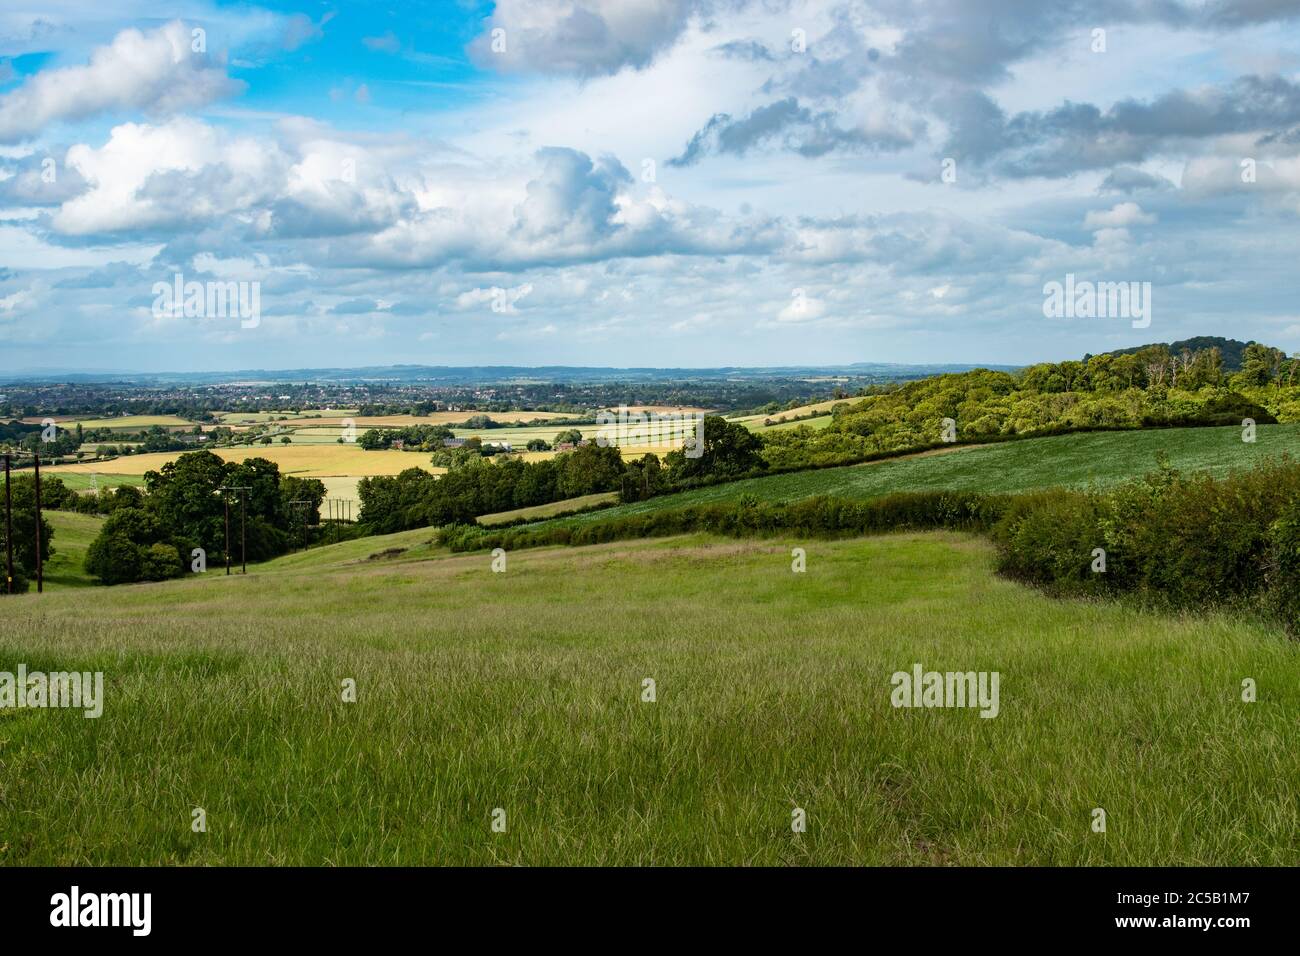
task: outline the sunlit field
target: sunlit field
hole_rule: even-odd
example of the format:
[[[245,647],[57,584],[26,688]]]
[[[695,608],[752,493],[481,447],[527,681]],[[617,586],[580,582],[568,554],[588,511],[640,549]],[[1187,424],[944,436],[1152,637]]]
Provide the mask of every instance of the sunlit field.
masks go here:
[[[390,450],[367,451],[354,444],[280,444],[277,439],[273,444],[209,449],[226,461],[242,461],[249,458],[264,458],[278,464],[282,473],[303,477],[347,476],[356,477],[395,474],[406,468],[421,467],[437,474],[439,470],[429,465],[429,455]],[[55,475],[87,475],[100,472],[108,463],[114,473],[143,475],[147,471],[159,469],[185,452],[162,452],[118,457],[107,463],[80,463],[52,466],[42,470]]]

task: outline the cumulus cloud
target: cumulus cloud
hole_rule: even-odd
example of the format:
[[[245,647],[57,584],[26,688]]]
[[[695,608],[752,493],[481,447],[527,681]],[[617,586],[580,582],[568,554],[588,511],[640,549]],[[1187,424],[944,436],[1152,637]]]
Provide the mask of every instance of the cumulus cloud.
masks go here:
[[[1068,176],[1080,171],[1136,163],[1166,152],[1186,150],[1188,144],[1231,135],[1250,134],[1262,137],[1300,123],[1300,85],[1280,76],[1249,76],[1242,76],[1224,85],[1170,91],[1151,100],[1123,99],[1105,110],[1089,103],[1068,103],[1047,111],[1024,111],[1009,117],[984,93],[972,93],[953,101],[949,108],[950,136],[942,151],[1013,178]]]
[[[587,76],[617,73],[623,67],[643,68],[680,37],[692,15],[709,8],[708,0],[498,0],[483,32],[471,45],[471,52],[483,65],[507,71],[518,70]]]
[[[1124,228],[1137,225],[1150,225],[1158,220],[1154,214],[1145,213],[1136,202],[1124,202],[1104,211],[1090,211],[1085,215],[1084,228],[1091,230],[1114,228]]]
[[[725,113],[716,114],[692,138],[681,155],[669,160],[670,165],[679,167],[692,165],[709,153],[742,156],[767,142],[781,141],[787,149],[807,157],[821,156],[838,149],[861,150],[898,150],[915,142],[917,131],[887,118],[872,128],[862,127],[840,128],[836,114],[830,111],[815,112],[802,106],[793,96],[755,109],[749,115],[737,119]]]
[[[305,238],[382,230],[415,208],[416,197],[380,174],[385,163],[355,145],[321,136],[281,141],[252,136],[236,136],[192,118],[179,117],[159,125],[127,123],[113,129],[106,145],[96,149],[82,143],[68,150],[65,163],[72,181],[86,184],[84,190],[62,202],[49,221],[56,231],[71,236],[182,228],[187,230],[223,217],[233,217],[250,238]]]
[[[0,142],[16,142],[33,137],[52,122],[82,119],[102,112],[140,110],[153,114],[167,114],[199,106],[239,92],[244,84],[228,77],[224,68],[203,52],[194,52],[191,29],[178,20],[146,33],[132,28],[119,33],[110,44],[95,49],[86,65],[44,70],[24,81],[18,88],[0,98]]]
[[[1174,189],[1174,184],[1160,174],[1150,173],[1135,167],[1121,166],[1112,170],[1099,186],[1099,191],[1105,193],[1122,193],[1129,194],[1145,191],[1160,191]]]

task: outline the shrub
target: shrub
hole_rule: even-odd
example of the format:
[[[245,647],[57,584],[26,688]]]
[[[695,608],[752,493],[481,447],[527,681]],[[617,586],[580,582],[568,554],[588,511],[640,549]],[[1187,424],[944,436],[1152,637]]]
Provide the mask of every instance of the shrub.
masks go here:
[[[109,585],[140,581],[142,549],[120,533],[112,534],[100,533],[88,548],[85,564],[86,571],[96,577],[103,583]]]
[[[1269,556],[1266,571],[1266,604],[1281,621],[1292,636],[1300,635],[1300,498],[1292,498],[1269,530]]]
[[[143,579],[149,581],[160,581],[178,577],[183,573],[184,568],[177,548],[171,545],[159,542],[141,550],[140,572]]]
[[[1114,584],[1110,553],[1106,555],[1106,573],[1094,572],[1095,549],[1106,546],[1101,520],[1103,513],[1102,501],[1096,495],[1058,489],[1019,495],[991,531],[999,552],[998,571],[1019,580],[1065,592],[1085,593],[1106,590]]]

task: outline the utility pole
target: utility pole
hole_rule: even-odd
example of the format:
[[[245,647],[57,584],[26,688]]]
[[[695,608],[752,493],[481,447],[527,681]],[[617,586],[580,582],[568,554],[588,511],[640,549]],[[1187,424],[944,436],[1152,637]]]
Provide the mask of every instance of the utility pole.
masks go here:
[[[34,535],[35,541],[36,561],[37,593],[43,593],[43,570],[41,528],[42,519],[41,510],[40,458],[39,453],[35,453],[35,530]]]
[[[231,572],[230,567],[230,548],[229,544],[230,532],[229,507],[229,499],[223,492],[224,519],[225,535],[225,544],[224,548],[226,575],[229,576]]]
[[[12,594],[14,577],[13,564],[13,538],[11,512],[11,495],[10,482],[11,458],[10,454],[4,454],[5,485],[5,516],[7,572],[6,585],[6,593]]]
[[[230,523],[229,492],[240,492],[240,529],[241,551],[241,573],[246,574],[246,498],[247,492],[252,491],[251,486],[222,486],[218,489],[222,492],[225,515],[226,567],[226,574],[230,575]]]

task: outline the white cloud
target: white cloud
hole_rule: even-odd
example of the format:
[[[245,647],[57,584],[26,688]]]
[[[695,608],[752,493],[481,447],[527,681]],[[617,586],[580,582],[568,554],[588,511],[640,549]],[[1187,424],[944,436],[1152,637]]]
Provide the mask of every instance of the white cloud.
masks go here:
[[[1151,225],[1157,221],[1157,215],[1145,213],[1137,203],[1133,202],[1120,203],[1105,211],[1090,211],[1085,215],[1084,228],[1091,230],[1114,229],[1122,229],[1136,225]]]
[[[482,34],[470,47],[481,63],[504,70],[521,70],[589,76],[614,73],[626,66],[643,67],[679,37],[692,13],[708,5],[696,0],[498,0]]]
[[[224,69],[213,62],[206,53],[194,51],[191,29],[178,20],[146,33],[133,29],[121,31],[110,44],[93,50],[89,64],[41,71],[0,99],[0,142],[14,142],[33,137],[54,121],[82,119],[102,112],[138,109],[153,114],[167,114],[202,105],[239,92],[243,84],[228,77]]]

